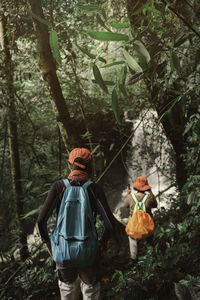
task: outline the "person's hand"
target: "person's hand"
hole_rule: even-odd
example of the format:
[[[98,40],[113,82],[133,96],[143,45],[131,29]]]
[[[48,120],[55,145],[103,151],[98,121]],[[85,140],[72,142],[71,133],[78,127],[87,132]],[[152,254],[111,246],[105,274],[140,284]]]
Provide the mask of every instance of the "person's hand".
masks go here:
[[[50,238],[46,243],[47,249],[50,255],[51,256],[52,256],[52,252]]]
[[[131,192],[130,186],[129,188],[128,186],[126,190],[127,194],[130,194]]]

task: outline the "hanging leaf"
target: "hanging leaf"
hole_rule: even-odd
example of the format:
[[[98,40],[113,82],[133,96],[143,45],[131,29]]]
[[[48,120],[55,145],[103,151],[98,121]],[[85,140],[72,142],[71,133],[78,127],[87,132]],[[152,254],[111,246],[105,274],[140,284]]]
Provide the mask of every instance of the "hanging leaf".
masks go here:
[[[98,67],[95,65],[93,65],[93,71],[94,77],[97,82],[98,85],[99,83],[99,85],[103,90],[104,92],[108,93],[108,90],[106,85],[105,84],[100,72]]]
[[[127,72],[127,67],[125,66],[123,66],[120,71],[120,84],[124,85]]]
[[[179,59],[175,52],[172,52],[170,57],[170,61],[172,69],[177,71],[179,74],[181,71],[180,61]]]
[[[76,44],[76,45],[79,49],[80,50],[85,54],[89,56],[90,58],[95,59],[96,57],[96,55],[95,55],[90,52],[85,48],[81,47],[80,46]]]
[[[147,64],[148,64],[151,58],[150,59],[150,55],[146,48],[142,43],[141,41],[137,40],[135,40],[133,44],[134,49],[142,56]]]
[[[79,7],[84,11],[88,13],[92,13],[98,11],[100,9],[99,6],[95,5],[84,5]]]
[[[124,85],[123,84],[119,84],[119,89],[121,93],[123,96],[128,97],[128,94]]]
[[[58,64],[61,64],[61,58],[59,50],[58,41],[58,39],[57,34],[55,30],[52,30],[50,33],[49,37],[49,41],[50,45],[53,55],[54,58]]]
[[[126,62],[124,61],[116,61],[118,62],[114,62],[106,65],[100,68],[107,68],[117,65],[123,64]]]
[[[123,50],[123,54],[130,68],[136,72],[136,73],[143,72],[142,68],[140,66],[132,56],[124,49]]]
[[[99,144],[92,150],[91,155],[92,155],[100,148],[100,144]]]
[[[31,11],[29,11],[30,14],[32,18],[33,18],[43,24],[49,26],[47,27],[51,27],[51,23],[44,19],[38,16],[34,13]]]
[[[102,57],[98,57],[98,60],[105,63],[108,62]]]
[[[128,35],[117,33],[110,32],[96,31],[86,31],[85,34],[96,40],[103,41],[128,41],[129,39]]]
[[[120,115],[119,113],[118,100],[118,96],[115,88],[112,93],[112,106],[116,120],[119,125],[121,125]]]
[[[116,84],[114,82],[110,81],[108,81],[104,80],[104,84],[108,86],[113,86]],[[97,84],[99,83],[95,80],[92,80],[93,83],[97,83]],[[87,79],[86,79],[84,80],[89,80]]]
[[[122,29],[131,27],[130,26],[130,24],[128,23],[110,23],[109,25],[113,28],[118,29]]]

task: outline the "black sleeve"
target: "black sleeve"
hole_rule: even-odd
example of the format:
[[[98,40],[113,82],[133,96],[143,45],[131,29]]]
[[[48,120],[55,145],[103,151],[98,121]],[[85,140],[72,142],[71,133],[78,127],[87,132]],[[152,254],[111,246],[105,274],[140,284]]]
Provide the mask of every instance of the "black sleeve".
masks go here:
[[[113,232],[114,222],[114,217],[107,202],[107,200],[104,192],[102,188],[98,185],[94,183],[93,183],[89,186],[88,191],[88,193],[91,200],[92,197],[92,202],[95,203],[95,208],[97,212],[101,217],[104,223],[105,229],[104,233],[103,234],[102,241],[105,242],[110,238],[111,232]]]
[[[44,203],[42,210],[41,210],[37,220],[38,227],[41,237],[44,242],[47,242],[49,239],[49,237],[47,229],[47,222],[53,211],[56,207],[57,212],[59,209],[61,201],[61,197],[62,191],[64,191],[65,186],[62,180],[55,182],[51,188]]]

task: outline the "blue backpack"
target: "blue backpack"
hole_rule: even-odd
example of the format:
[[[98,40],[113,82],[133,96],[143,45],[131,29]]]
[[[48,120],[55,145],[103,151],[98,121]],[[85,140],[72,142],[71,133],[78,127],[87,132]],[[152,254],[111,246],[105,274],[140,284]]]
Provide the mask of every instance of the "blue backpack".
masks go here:
[[[88,181],[81,186],[71,186],[68,180],[63,180],[66,187],[63,195],[60,208],[58,215],[56,227],[50,237],[53,257],[53,260],[60,265],[66,267],[77,267],[82,268],[91,266],[93,264],[97,254],[98,248],[98,239],[89,198],[87,188],[92,182]]]

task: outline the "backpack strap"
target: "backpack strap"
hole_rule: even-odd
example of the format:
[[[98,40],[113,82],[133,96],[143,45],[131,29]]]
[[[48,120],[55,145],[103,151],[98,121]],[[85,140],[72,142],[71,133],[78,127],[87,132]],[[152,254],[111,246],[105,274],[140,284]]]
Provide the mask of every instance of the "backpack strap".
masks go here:
[[[67,188],[71,187],[71,186],[68,179],[64,179],[63,181],[66,187]]]
[[[145,195],[142,200],[143,201],[138,201],[137,197],[136,197],[134,192],[132,188],[131,190],[131,194],[135,203],[134,212],[134,214],[137,209],[144,211],[145,213],[146,211],[145,203],[149,195],[150,194],[145,194]]]
[[[92,184],[92,181],[87,181],[81,186],[85,189],[87,189],[90,184]]]

